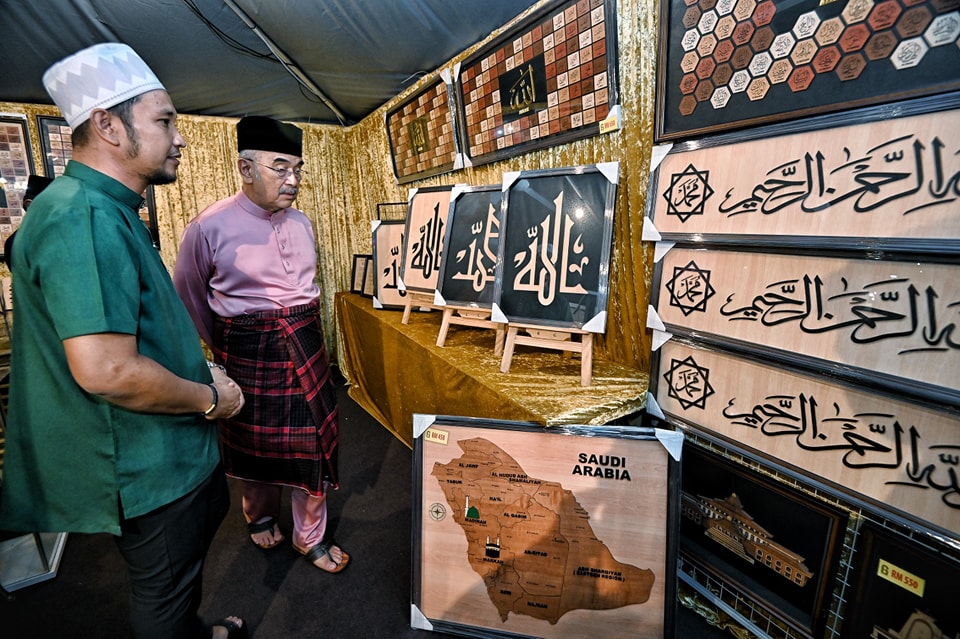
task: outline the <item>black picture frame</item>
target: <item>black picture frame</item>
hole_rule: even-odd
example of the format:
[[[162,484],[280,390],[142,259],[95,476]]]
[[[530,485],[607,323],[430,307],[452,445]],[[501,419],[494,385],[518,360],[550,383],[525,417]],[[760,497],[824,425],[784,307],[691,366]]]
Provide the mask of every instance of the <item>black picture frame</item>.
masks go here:
[[[380,220],[384,221],[391,220],[404,220],[407,214],[408,202],[386,202],[376,204],[376,220]]]
[[[853,589],[849,595],[840,639],[894,639],[898,637],[960,637],[960,617],[957,613],[956,585],[960,579],[960,543],[956,539],[951,546],[927,535],[895,531],[868,520],[860,528],[851,581]]]
[[[373,307],[379,309],[403,309],[406,302],[406,291],[400,287],[400,271],[403,253],[405,226],[404,220],[387,220],[383,221],[374,221],[372,225],[372,246],[374,283],[373,292]]]
[[[477,186],[457,186],[452,191],[437,292],[447,305],[488,309],[492,307],[499,250],[502,210],[502,189],[500,184]]]
[[[507,173],[503,176],[503,192],[500,249],[496,273],[492,317],[495,321],[578,329],[596,333],[605,332],[613,219],[619,174],[619,163],[611,163]]]
[[[351,276],[351,293],[362,294],[365,290],[365,284],[368,278],[367,270],[371,267],[372,261],[372,254],[354,254],[353,258]]]
[[[673,638],[676,632],[677,576],[676,536],[682,435],[648,426],[568,426],[545,429],[537,424],[492,419],[414,414],[413,573],[411,627],[474,637],[561,639],[576,636],[631,636]]]
[[[151,238],[151,243],[155,249],[160,250],[160,241],[157,212],[154,185],[148,185],[144,193],[144,202],[140,210],[140,217],[149,231]]]
[[[547,4],[471,55],[462,63],[457,74],[457,106],[463,140],[461,144],[467,162],[476,165],[497,161],[523,153],[601,134],[601,124],[619,104],[616,5],[615,0],[559,0]]]
[[[813,499],[796,489],[778,483],[759,473],[696,445],[687,445],[684,450],[681,492],[680,550],[684,559],[702,568],[719,581],[743,593],[806,637],[820,637],[826,623],[832,586],[839,561],[846,519],[843,511]],[[754,543],[760,537],[764,543]]]
[[[30,175],[34,174],[34,165],[26,115],[0,115],[0,183],[0,251],[5,240],[18,229],[23,217],[23,199]]]
[[[435,80],[388,112],[386,116],[386,125],[394,173],[399,185],[448,172],[462,167],[463,161],[460,151],[460,138],[457,128],[452,84],[447,73],[441,73]]]
[[[955,71],[960,63],[960,50],[956,45],[960,29],[955,22],[956,5],[927,0],[905,4],[894,2],[857,2],[805,3],[783,0],[738,3],[733,0],[666,0],[660,3],[660,32],[655,129],[655,142],[694,137],[710,133],[960,89],[960,78]]]
[[[72,156],[72,129],[64,118],[51,116],[39,115],[36,117],[43,158],[43,168],[45,177],[56,178],[63,174],[67,164]]]

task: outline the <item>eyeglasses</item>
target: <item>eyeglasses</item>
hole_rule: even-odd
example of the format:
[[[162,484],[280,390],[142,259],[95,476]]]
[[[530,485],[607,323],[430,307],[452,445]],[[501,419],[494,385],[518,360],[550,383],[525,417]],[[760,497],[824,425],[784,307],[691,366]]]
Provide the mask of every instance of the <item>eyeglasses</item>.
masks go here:
[[[292,175],[296,177],[298,181],[302,181],[307,173],[307,171],[301,168],[296,169],[292,169],[285,167],[275,167],[250,160],[253,163],[265,168],[269,169],[275,173],[279,179],[285,181]]]

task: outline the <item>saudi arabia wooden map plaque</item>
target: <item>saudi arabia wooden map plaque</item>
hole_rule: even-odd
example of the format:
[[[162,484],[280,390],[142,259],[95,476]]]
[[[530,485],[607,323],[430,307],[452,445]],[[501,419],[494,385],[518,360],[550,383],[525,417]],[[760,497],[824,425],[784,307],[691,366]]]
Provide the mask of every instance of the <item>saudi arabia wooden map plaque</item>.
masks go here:
[[[471,634],[515,637],[632,636],[672,637],[675,567],[668,528],[676,525],[678,486],[673,451],[678,457],[683,434],[646,428],[574,427],[546,430],[539,426],[510,422],[417,415],[415,419],[415,480],[421,489],[415,492],[413,627]]]

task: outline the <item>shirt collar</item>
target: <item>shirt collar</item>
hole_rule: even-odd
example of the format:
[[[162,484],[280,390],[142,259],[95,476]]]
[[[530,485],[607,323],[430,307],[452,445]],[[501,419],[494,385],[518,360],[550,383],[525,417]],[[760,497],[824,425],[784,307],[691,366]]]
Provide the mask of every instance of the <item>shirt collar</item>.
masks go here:
[[[262,219],[271,220],[274,214],[282,215],[289,209],[283,209],[273,212],[264,209],[255,204],[243,191],[237,192],[236,204],[244,211]]]
[[[135,211],[139,210],[144,201],[142,195],[133,191],[115,179],[105,174],[75,160],[71,159],[66,166],[64,174],[91,183],[98,189]]]

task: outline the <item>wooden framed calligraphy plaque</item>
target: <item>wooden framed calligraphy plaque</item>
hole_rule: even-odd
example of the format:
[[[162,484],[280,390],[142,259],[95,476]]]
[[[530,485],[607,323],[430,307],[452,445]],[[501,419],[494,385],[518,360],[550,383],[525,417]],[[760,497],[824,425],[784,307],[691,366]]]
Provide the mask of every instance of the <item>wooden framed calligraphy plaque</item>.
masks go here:
[[[957,613],[956,587],[960,580],[960,551],[956,544],[948,546],[928,536],[916,535],[907,536],[868,521],[859,530],[860,539],[855,556],[854,588],[849,599],[841,634],[842,639],[885,639],[919,637],[946,638],[960,636],[960,617]]]
[[[600,124],[618,102],[615,4],[614,0],[565,0],[548,4],[465,60],[458,70],[457,84],[464,151],[473,164],[484,164],[534,150],[600,134]]]
[[[401,220],[393,220],[381,221],[377,220],[372,223],[372,236],[374,283],[373,302],[374,308],[395,309],[404,307],[406,293],[400,287],[400,268],[403,254],[405,222]]]
[[[613,218],[620,164],[614,163],[507,173],[503,177],[503,209],[502,232],[495,284],[493,320],[585,330],[594,333],[605,333]]]
[[[825,624],[832,584],[838,564],[846,517],[842,511],[698,446],[688,445],[684,450],[681,492],[680,550],[685,560],[698,565],[719,581],[745,594],[807,637],[820,637]]]
[[[955,2],[940,0],[842,0],[834,2],[783,0],[666,0],[661,3],[656,134],[657,142],[725,130],[959,89],[960,77],[955,71],[960,65],[960,20]]]
[[[406,222],[404,250],[400,273],[401,279],[401,287],[405,290],[417,291],[433,295],[437,286],[449,211],[451,194],[453,186],[428,187],[410,190]]]
[[[454,114],[452,88],[448,78],[439,77],[435,81],[388,113],[386,117],[386,125],[395,175],[401,184],[451,171],[462,166]]]
[[[960,355],[960,344],[953,336],[960,321],[960,264],[916,260],[906,261],[851,258],[814,254],[786,254],[728,250],[707,250],[678,245],[665,252],[655,269],[652,306],[667,332],[690,335],[787,362],[806,369],[826,372],[898,393],[910,393],[931,401],[960,405],[960,382],[955,373]]]
[[[414,541],[412,627],[469,636],[559,639],[566,637],[673,637],[675,632],[677,503],[681,433],[650,428],[585,427],[577,426],[543,429],[539,425],[483,419],[414,415]]]
[[[72,129],[64,118],[38,115],[37,122],[42,150],[44,155],[43,159],[44,175],[50,178],[55,178],[63,174],[67,163],[72,158]]]
[[[828,376],[813,376],[793,370],[777,361],[776,365],[713,348],[698,346],[677,337],[663,344],[654,354],[654,372],[651,376],[651,390],[662,413],[696,431],[811,480],[886,514],[892,511],[919,524],[953,536],[960,536],[960,485],[953,469],[960,450],[960,422],[956,414],[844,384]]]
[[[438,283],[437,294],[449,305],[490,309],[493,301],[494,286],[500,239],[502,190],[500,184],[472,187],[458,186],[453,189]]]
[[[836,127],[831,122],[807,123],[803,132],[752,139],[728,144],[709,139],[697,144],[680,144],[664,157],[651,183],[647,221],[663,240],[681,240],[695,236],[699,240],[812,247],[899,248],[956,254],[960,248],[960,218],[955,212],[960,172],[960,94],[904,103],[901,110],[928,108],[932,105],[952,104],[954,109]]]

